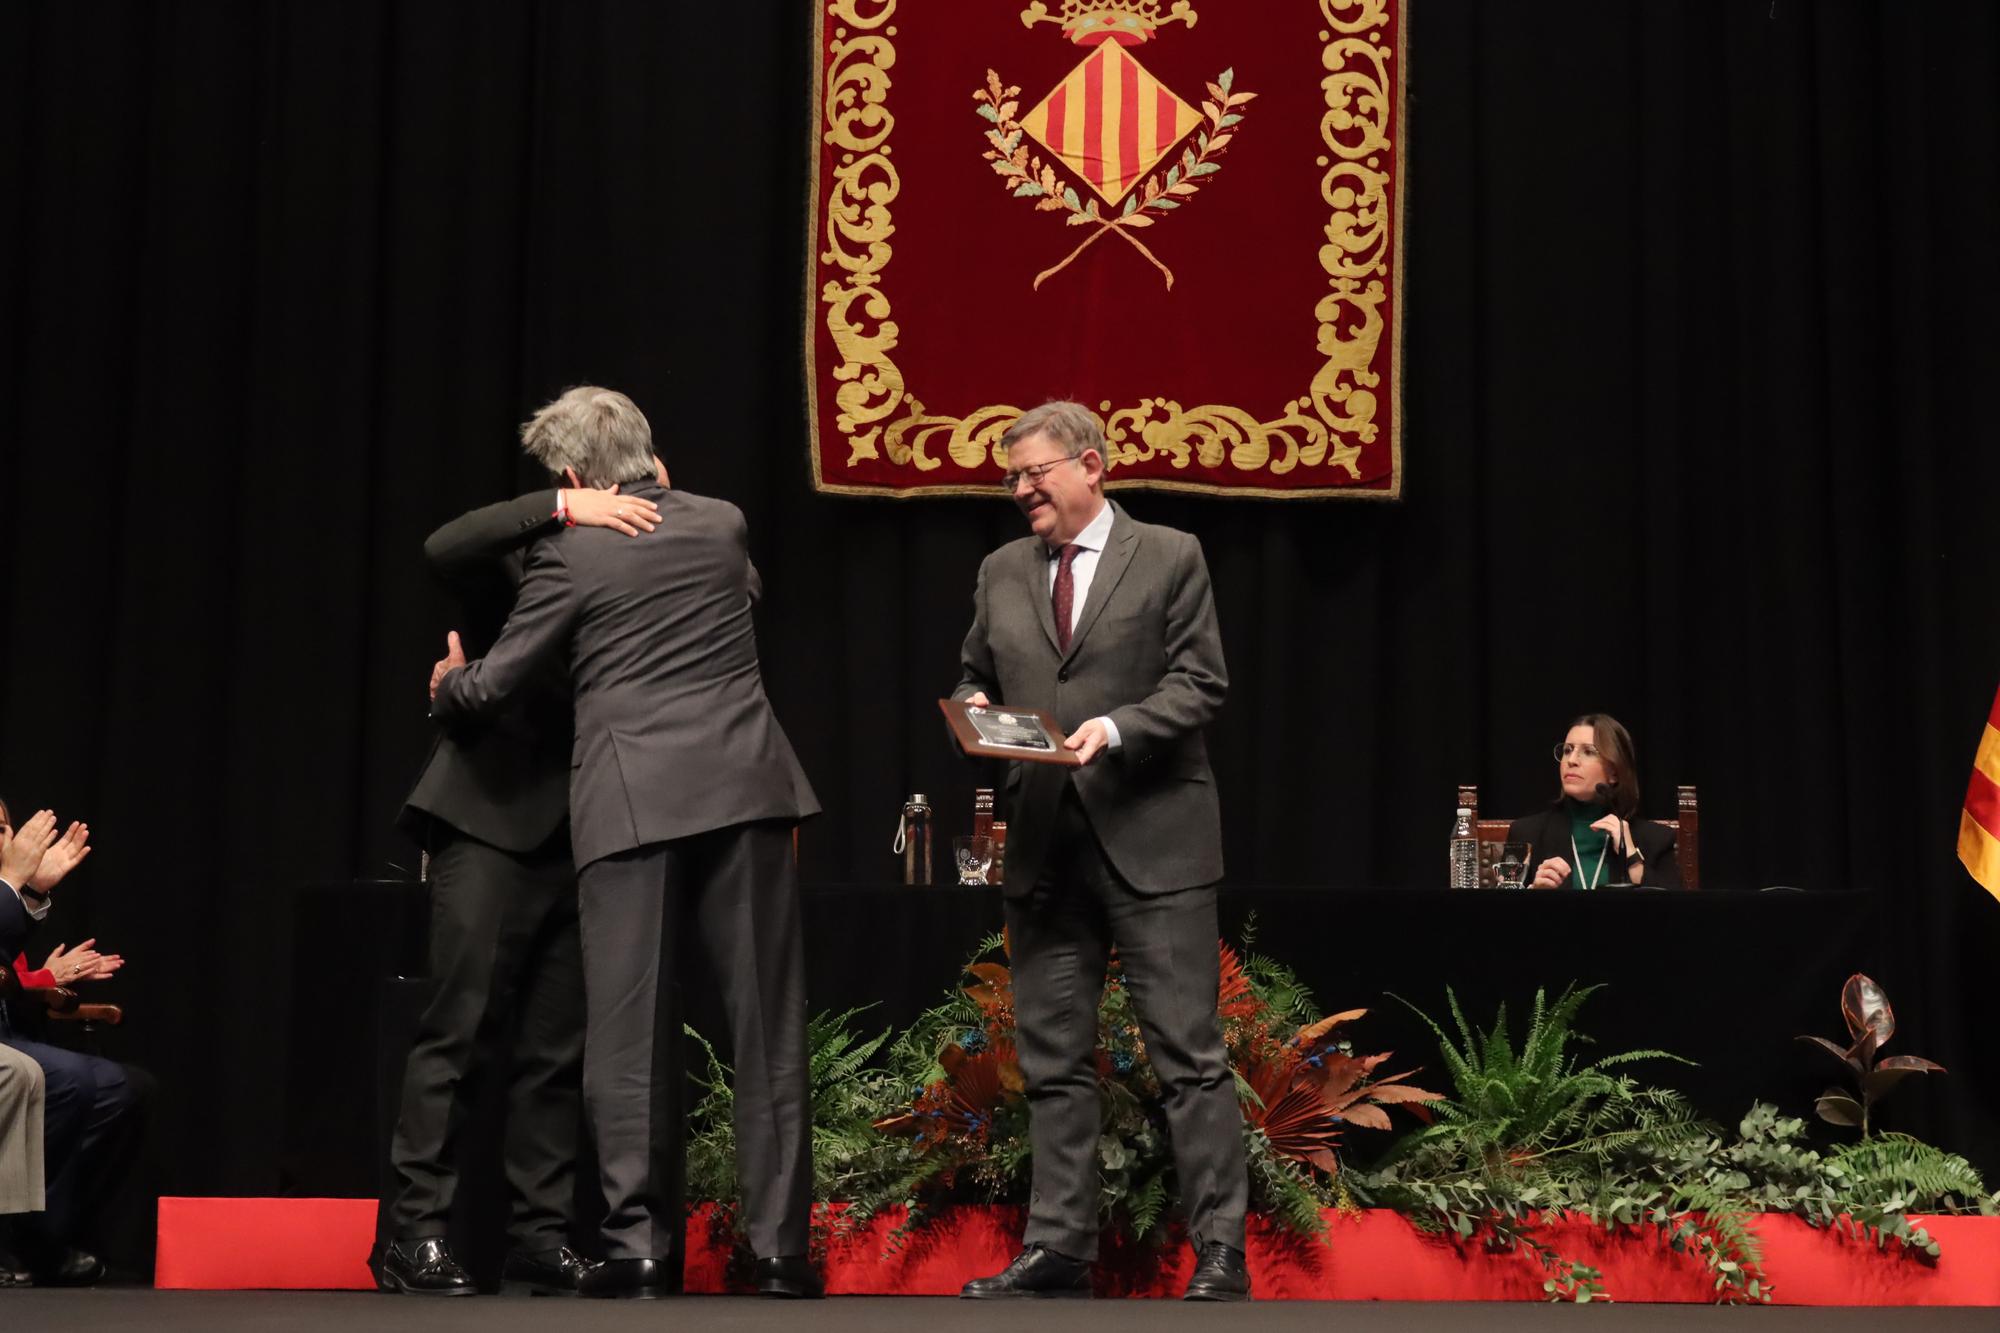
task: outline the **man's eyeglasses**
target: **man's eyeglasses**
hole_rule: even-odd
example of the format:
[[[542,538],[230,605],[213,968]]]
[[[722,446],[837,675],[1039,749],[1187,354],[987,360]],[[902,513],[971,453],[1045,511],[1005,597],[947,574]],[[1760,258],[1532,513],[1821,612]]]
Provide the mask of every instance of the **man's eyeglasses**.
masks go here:
[[[1600,752],[1594,744],[1580,744],[1561,743],[1554,747],[1553,754],[1559,761],[1568,759],[1574,755],[1584,759],[1598,759]]]
[[[1078,455],[1049,461],[1006,472],[1002,479],[1003,488],[1010,492],[1017,488],[1020,482],[1024,479],[1037,486],[1053,469],[1065,463],[1074,462],[1082,455]]]

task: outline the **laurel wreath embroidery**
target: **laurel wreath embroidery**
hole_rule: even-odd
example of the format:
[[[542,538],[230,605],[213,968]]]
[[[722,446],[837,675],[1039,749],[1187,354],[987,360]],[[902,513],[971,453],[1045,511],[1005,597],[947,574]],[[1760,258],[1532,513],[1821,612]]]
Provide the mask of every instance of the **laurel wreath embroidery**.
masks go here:
[[[1151,226],[1200,192],[1206,178],[1221,170],[1217,159],[1227,148],[1244,116],[1234,109],[1246,104],[1258,94],[1232,92],[1233,69],[1226,69],[1206,87],[1211,97],[1200,107],[1208,123],[1163,174],[1158,170],[1128,194],[1117,217],[1100,214],[1098,198],[1082,199],[1077,189],[1028,148],[1024,129],[1014,118],[1019,110],[1020,86],[1004,85],[995,71],[987,70],[987,88],[973,92],[978,114],[993,124],[984,135],[991,147],[983,154],[1014,198],[1033,198],[1038,211],[1067,210],[1066,226],[1093,226],[1094,231],[1061,262],[1037,275],[1033,289],[1064,269],[1105,234],[1116,234],[1162,272],[1168,289],[1173,288],[1173,272],[1133,233]]]

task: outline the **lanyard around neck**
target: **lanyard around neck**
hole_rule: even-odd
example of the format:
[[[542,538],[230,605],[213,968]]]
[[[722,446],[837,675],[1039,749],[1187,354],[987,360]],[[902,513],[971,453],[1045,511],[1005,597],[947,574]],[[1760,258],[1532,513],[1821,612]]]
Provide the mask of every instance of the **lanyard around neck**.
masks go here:
[[[1585,890],[1593,890],[1598,886],[1611,840],[1608,834],[1601,848],[1591,879],[1581,885]],[[1578,878],[1582,879],[1581,857],[1573,834],[1571,840],[1573,857],[1575,861],[1575,872]]]

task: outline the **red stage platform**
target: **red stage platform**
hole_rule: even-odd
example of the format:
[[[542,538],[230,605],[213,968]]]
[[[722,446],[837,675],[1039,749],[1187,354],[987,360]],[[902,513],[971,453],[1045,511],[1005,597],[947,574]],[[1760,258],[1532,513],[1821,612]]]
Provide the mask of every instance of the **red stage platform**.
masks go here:
[[[1546,1274],[1531,1257],[1424,1235],[1395,1213],[1373,1210],[1356,1215],[1330,1214],[1327,1241],[1306,1241],[1253,1218],[1249,1259],[1257,1296],[1264,1300],[1541,1301]],[[364,1262],[374,1236],[375,1200],[164,1197],[160,1202],[156,1287],[187,1289],[368,1289],[373,1285]],[[1918,1218],[1944,1249],[1936,1264],[1809,1226],[1788,1215],[1765,1215],[1755,1222],[1776,1304],[1814,1306],[2000,1306],[2000,1218],[1951,1216]],[[1022,1219],[1017,1208],[956,1208],[886,1257],[887,1237],[903,1217],[892,1209],[833,1247],[825,1270],[833,1295],[953,1295],[968,1280],[1003,1268],[1018,1248]],[[1717,1293],[1698,1258],[1672,1252],[1652,1229],[1612,1234],[1578,1221],[1550,1227],[1543,1237],[1567,1258],[1599,1268],[1608,1297],[1625,1302],[1711,1303]],[[1169,1297],[1178,1295],[1193,1262],[1185,1245],[1159,1255],[1133,1246],[1114,1246],[1100,1266],[1100,1296]],[[704,1209],[689,1221],[686,1290],[697,1295],[726,1293],[727,1239],[714,1237]]]
[[[1393,1211],[1371,1210],[1355,1215],[1330,1213],[1327,1241],[1304,1241],[1261,1219],[1252,1220],[1249,1259],[1256,1298],[1265,1300],[1542,1301],[1545,1273],[1532,1257],[1426,1236]],[[2000,1218],[1951,1216],[1919,1219],[1944,1250],[1936,1264],[1809,1226],[1790,1215],[1764,1215],[1756,1221],[1775,1304],[1817,1306],[2000,1305]],[[1000,1271],[1018,1250],[1022,1219],[1016,1208],[959,1208],[884,1258],[887,1236],[901,1220],[901,1211],[885,1212],[855,1236],[834,1246],[825,1271],[830,1295],[951,1295],[971,1278]],[[1568,1258],[1600,1268],[1608,1297],[1629,1302],[1709,1303],[1717,1292],[1698,1257],[1674,1253],[1652,1229],[1611,1234],[1581,1221],[1551,1226],[1544,1237]],[[1184,1244],[1159,1257],[1128,1245],[1107,1252],[1099,1274],[1099,1296],[1178,1297],[1192,1267],[1192,1255]],[[690,1224],[686,1282],[689,1292],[722,1293],[727,1251],[712,1241],[702,1217]]]

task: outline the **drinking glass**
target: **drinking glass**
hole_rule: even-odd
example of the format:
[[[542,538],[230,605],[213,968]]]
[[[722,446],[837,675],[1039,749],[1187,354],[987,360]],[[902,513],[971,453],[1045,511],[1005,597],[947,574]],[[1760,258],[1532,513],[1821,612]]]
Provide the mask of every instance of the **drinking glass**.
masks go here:
[[[1498,888],[1519,890],[1524,888],[1531,854],[1530,844],[1509,842],[1502,845],[1494,863]]]
[[[987,836],[960,836],[953,839],[954,859],[958,873],[958,883],[963,886],[984,886],[995,854],[993,839]]]

